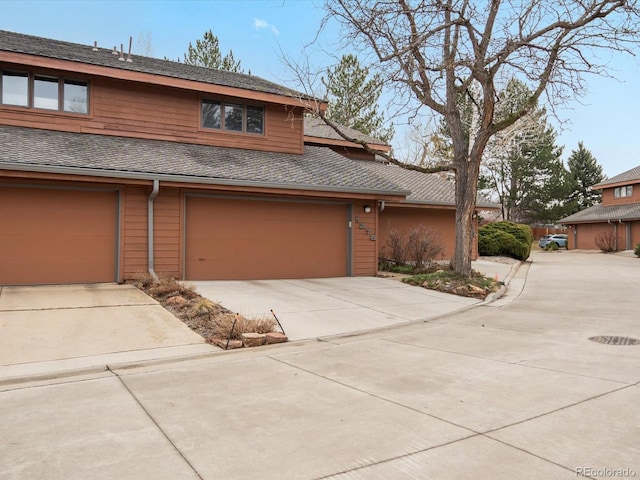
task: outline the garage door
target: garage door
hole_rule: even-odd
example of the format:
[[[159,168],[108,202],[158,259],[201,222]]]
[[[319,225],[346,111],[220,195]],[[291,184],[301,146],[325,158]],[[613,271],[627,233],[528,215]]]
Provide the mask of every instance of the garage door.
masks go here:
[[[307,278],[346,276],[348,251],[347,232],[347,220],[348,206],[344,204],[331,204],[243,199],[230,199],[189,196],[186,201],[185,277],[192,280]]]
[[[0,232],[0,284],[49,284],[72,283],[110,282],[116,281],[117,215],[117,193],[113,191],[66,190],[50,188],[17,188],[0,186],[0,217],[2,221]]]

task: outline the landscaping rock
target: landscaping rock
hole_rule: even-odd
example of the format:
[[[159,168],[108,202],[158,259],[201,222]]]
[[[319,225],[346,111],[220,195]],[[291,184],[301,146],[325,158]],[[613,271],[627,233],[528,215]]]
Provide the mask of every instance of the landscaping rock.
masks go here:
[[[223,349],[229,349],[227,350],[235,349],[243,347],[243,342],[240,340],[229,340],[228,347],[227,346],[227,340],[218,338],[212,338],[207,341]]]
[[[266,334],[250,333],[242,333],[241,337],[245,347],[251,347],[260,346],[264,344],[266,338]]]
[[[283,343],[288,341],[288,337],[284,334],[279,332],[270,332],[266,334],[265,335],[265,343],[268,344],[272,344]]]
[[[172,296],[165,301],[169,305],[182,305],[187,304],[188,300],[181,296]]]

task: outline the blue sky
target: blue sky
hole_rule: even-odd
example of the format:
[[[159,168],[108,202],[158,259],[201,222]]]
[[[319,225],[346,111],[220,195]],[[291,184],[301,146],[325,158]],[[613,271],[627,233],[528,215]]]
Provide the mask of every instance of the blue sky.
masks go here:
[[[151,56],[181,59],[188,46],[210,29],[219,39],[222,53],[232,50],[236,59],[241,60],[243,68],[258,76],[294,87],[293,75],[281,60],[281,51],[295,58],[300,58],[303,47],[315,39],[324,13],[322,0],[215,0],[209,1],[109,0],[60,1],[48,0],[2,0],[0,8],[0,29],[90,45],[96,40],[99,46],[107,48],[122,44],[128,49],[129,38],[133,36],[133,53],[141,53],[145,46],[152,47]],[[626,57],[616,59],[613,75],[618,78],[588,77],[589,95],[559,111],[564,124],[562,131],[557,123],[558,145],[564,145],[564,159],[582,142],[594,155],[608,176],[614,176],[640,164],[640,144],[637,133],[640,123],[640,60]],[[310,51],[310,63],[320,66],[328,64],[331,55],[339,56],[348,51],[338,51],[339,29],[330,25],[321,35]],[[402,128],[396,128],[395,148],[400,148],[404,137]]]

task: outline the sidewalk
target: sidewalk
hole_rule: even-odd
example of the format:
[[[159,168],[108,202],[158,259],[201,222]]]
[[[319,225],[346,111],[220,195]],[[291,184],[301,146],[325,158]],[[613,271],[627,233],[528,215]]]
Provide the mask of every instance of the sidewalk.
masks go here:
[[[5,332],[0,337],[0,385],[36,379],[47,379],[90,372],[99,372],[127,365],[176,361],[204,356],[229,353],[209,344],[166,311],[156,302],[129,285],[6,287],[0,297],[0,324]],[[271,308],[275,311],[291,342],[343,335],[430,320],[478,305],[481,301],[410,286],[396,280],[372,277],[349,277],[347,278],[263,281],[211,282],[194,282],[199,293],[242,315],[270,315]],[[508,281],[512,265],[487,261],[474,262],[473,268]]]
[[[430,320],[390,327],[355,336],[349,335],[227,352],[172,363],[160,362],[125,368],[111,367],[105,372],[0,388],[0,434],[3,444],[0,479],[52,478],[252,479],[490,478],[494,480],[636,477],[640,474],[640,408],[640,346],[616,346],[591,341],[594,336],[615,335],[639,338],[637,287],[640,277],[637,260],[616,256],[564,252],[537,253],[514,274],[513,281],[527,286],[520,293],[509,288],[501,299]]]

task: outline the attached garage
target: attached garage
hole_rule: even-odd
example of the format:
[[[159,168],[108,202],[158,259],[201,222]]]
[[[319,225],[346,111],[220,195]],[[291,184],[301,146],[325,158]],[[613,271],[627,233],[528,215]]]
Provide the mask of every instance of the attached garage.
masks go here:
[[[57,188],[53,187],[30,187],[0,186],[0,217],[2,221],[0,232],[0,285],[113,282],[117,280],[118,192],[114,191]]]
[[[316,277],[340,277],[350,275],[350,254],[349,229],[350,205],[346,203],[330,203],[271,199],[186,196],[185,235],[185,279],[190,280],[311,278]]]

